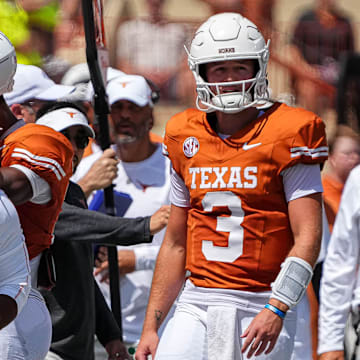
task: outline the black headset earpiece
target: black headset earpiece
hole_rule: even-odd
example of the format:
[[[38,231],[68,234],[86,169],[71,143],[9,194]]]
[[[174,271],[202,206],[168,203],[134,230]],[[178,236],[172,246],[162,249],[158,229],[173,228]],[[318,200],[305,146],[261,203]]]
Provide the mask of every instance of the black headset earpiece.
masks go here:
[[[151,80],[147,78],[145,78],[146,81],[152,91],[151,97],[153,104],[156,104],[160,99],[160,88]]]

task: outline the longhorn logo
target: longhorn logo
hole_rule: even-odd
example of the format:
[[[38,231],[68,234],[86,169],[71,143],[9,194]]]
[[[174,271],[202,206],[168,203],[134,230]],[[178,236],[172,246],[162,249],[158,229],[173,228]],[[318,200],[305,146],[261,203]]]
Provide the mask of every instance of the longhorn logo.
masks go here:
[[[71,118],[75,118],[73,117],[78,113],[74,112],[66,112]]]

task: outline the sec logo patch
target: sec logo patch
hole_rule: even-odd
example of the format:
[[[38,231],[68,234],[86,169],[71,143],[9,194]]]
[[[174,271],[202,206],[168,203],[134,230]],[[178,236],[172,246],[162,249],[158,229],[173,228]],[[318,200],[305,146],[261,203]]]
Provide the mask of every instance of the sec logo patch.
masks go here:
[[[189,137],[184,141],[183,146],[183,151],[185,155],[185,156],[189,158],[194,156],[199,150],[199,146],[200,147],[198,139],[194,137]]]

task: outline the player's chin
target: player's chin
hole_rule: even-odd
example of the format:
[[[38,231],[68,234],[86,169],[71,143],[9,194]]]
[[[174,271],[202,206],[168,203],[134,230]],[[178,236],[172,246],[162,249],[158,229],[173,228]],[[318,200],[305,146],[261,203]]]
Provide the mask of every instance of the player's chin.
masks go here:
[[[129,134],[118,134],[116,138],[116,141],[118,145],[120,145],[132,143],[136,141],[137,139],[137,137],[135,135],[131,134],[127,133]]]

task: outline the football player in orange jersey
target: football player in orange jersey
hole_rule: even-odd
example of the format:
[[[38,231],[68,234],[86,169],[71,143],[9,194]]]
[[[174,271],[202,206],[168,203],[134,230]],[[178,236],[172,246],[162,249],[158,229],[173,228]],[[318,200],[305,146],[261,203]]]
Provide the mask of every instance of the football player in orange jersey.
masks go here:
[[[26,124],[15,117],[1,94],[0,99],[0,139],[3,145],[0,147],[1,187],[8,197],[15,205],[25,237],[26,246],[29,253],[31,276],[31,287],[28,299],[21,312],[14,321],[0,331],[0,358],[5,360],[22,359],[43,359],[49,349],[51,337],[51,322],[49,313],[41,295],[37,290],[37,279],[38,269],[42,252],[50,246],[53,237],[52,232],[61,207],[72,171],[73,148],[65,136],[47,127],[35,124]],[[0,33],[0,93],[11,91],[16,67],[16,56],[14,48],[4,34]]]
[[[296,305],[301,299],[312,276],[312,270],[319,252],[322,229],[320,164],[326,160],[328,152],[324,124],[316,115],[303,109],[290,107],[284,104],[270,102],[267,85],[267,65],[269,57],[269,47],[254,24],[237,13],[222,13],[210,17],[197,31],[188,52],[189,66],[196,80],[198,110],[189,109],[173,117],[167,124],[163,151],[171,160],[173,168],[171,196],[172,206],[166,235],[158,257],[143,331],[135,360],[145,360],[149,354],[156,360],[207,360],[216,359],[229,360],[249,358],[285,360],[291,357],[296,327]],[[187,279],[178,300],[177,309],[159,341],[157,330]]]

